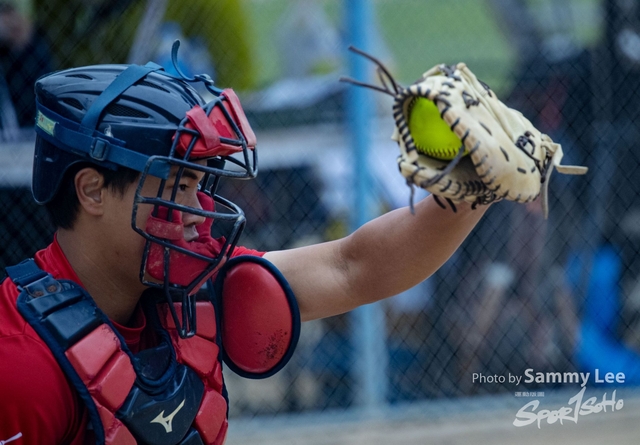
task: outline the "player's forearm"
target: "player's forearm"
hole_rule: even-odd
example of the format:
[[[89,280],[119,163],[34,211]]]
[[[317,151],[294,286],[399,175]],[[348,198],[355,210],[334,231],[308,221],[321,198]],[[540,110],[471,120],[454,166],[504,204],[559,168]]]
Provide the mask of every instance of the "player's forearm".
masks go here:
[[[335,315],[396,294],[411,287],[425,279],[441,266],[459,246],[484,213],[486,206],[472,211],[468,205],[459,205],[457,214],[441,208],[429,197],[416,205],[416,214],[412,216],[408,209],[402,209],[391,212],[368,223],[344,239],[290,250],[268,252],[264,257],[277,266],[288,281],[296,296],[303,321]]]
[[[415,215],[411,215],[408,208],[396,210],[368,223],[346,239],[342,247],[342,254],[348,267],[350,288],[349,293],[355,305],[366,304],[401,292],[417,284],[427,278],[446,262],[473,229],[488,207],[480,206],[473,211],[468,204],[457,205],[457,214],[448,208],[444,210],[438,206],[431,196],[416,204]]]

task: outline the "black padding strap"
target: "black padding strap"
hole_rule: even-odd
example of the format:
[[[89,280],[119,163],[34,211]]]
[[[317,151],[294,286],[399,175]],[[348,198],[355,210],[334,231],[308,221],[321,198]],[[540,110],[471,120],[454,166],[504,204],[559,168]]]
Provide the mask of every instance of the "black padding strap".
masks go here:
[[[18,286],[23,287],[31,283],[41,279],[48,275],[48,274],[39,268],[33,259],[27,259],[16,265],[6,267],[6,271],[12,282]]]
[[[156,64],[150,63],[144,66],[131,65],[122,72],[116,78],[97,98],[82,119],[81,126],[89,130],[90,135],[96,130],[99,119],[105,108],[118,98],[129,88],[137,82],[145,77],[150,73],[154,71],[162,70],[163,68]]]

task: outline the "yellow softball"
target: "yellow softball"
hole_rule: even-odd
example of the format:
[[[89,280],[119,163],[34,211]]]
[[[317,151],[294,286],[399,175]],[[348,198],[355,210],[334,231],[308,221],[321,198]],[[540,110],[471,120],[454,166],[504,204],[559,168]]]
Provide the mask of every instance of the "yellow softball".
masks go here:
[[[414,99],[408,110],[409,114],[408,123],[409,130],[415,143],[417,150],[421,153],[440,160],[451,160],[456,156],[462,143],[459,137],[453,132],[445,121],[440,116],[440,112],[434,102],[424,97],[419,97]],[[465,148],[464,156],[468,154],[468,150]]]

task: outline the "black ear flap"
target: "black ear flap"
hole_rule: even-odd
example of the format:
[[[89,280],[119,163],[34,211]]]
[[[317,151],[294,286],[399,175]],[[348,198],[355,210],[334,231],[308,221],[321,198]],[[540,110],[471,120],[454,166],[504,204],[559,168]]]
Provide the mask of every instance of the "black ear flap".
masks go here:
[[[297,344],[300,332],[300,315],[296,299],[286,279],[272,263],[260,257],[244,255],[229,260],[220,271],[214,285],[221,321],[220,331],[224,360],[228,367],[242,377],[257,379],[265,378],[273,375],[282,369],[290,359]]]

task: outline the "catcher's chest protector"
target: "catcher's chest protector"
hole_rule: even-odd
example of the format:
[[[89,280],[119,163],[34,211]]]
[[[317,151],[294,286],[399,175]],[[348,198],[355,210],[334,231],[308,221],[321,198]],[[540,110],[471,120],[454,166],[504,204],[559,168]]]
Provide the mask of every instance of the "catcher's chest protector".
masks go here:
[[[198,325],[196,336],[185,339],[179,337],[166,303],[146,310],[148,321],[156,325],[160,341],[158,346],[133,354],[105,315],[83,289],[71,281],[57,280],[37,267],[32,259],[7,269],[10,278],[22,290],[17,300],[18,310],[49,347],[88,408],[97,444],[218,445],[223,443],[227,432],[228,403],[221,368],[222,351],[218,326],[225,323],[224,317],[217,317],[213,302],[200,300],[196,305]],[[240,356],[240,364],[231,365],[243,370],[246,377],[259,378],[275,373],[286,364],[296,345],[299,332],[299,317],[296,304],[281,306],[276,310],[287,309],[289,323],[261,327],[282,332],[290,332],[275,355],[272,350],[268,364],[262,357]],[[260,363],[259,369],[245,369],[244,363]],[[233,319],[231,323],[242,325],[244,320]],[[283,299],[275,292],[275,302]],[[260,336],[266,332],[253,334]]]

